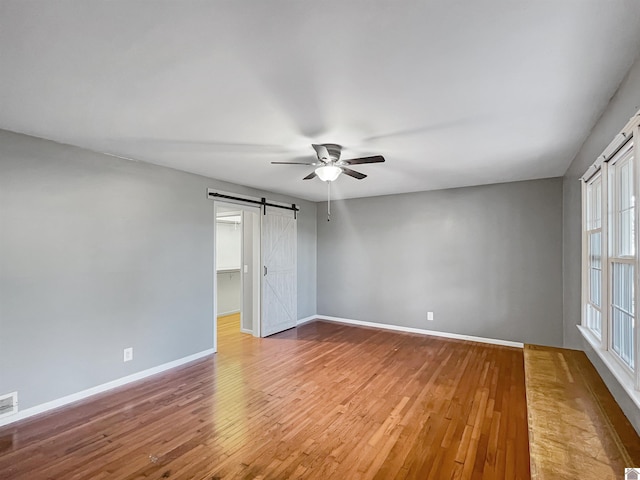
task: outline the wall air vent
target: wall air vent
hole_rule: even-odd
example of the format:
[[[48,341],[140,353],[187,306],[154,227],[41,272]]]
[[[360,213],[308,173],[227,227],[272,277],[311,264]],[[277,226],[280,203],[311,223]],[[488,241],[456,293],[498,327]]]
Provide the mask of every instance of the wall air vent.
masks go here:
[[[18,412],[18,405],[17,392],[13,392],[8,394],[0,395],[0,418],[7,416],[12,415]]]

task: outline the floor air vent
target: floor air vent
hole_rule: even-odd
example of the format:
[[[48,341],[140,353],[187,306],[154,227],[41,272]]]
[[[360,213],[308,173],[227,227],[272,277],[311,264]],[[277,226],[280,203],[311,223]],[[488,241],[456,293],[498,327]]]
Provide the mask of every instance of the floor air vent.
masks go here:
[[[18,409],[17,392],[13,392],[5,395],[0,395],[0,418],[11,415],[17,413]]]

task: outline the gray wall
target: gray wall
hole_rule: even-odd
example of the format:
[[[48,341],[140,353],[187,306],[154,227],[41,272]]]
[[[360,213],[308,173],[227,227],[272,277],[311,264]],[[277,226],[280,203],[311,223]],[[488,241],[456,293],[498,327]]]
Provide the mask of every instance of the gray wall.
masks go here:
[[[213,202],[206,197],[207,187],[262,197],[264,192],[148,164],[119,159],[23,135],[0,131],[0,393],[19,391],[21,410],[213,347]],[[266,194],[271,200],[300,203],[298,309],[302,318],[316,312],[316,205],[276,194]],[[134,346],[134,361],[122,363],[123,348]]]
[[[318,314],[492,338],[555,346],[562,346],[562,178],[532,181],[339,201],[332,203],[331,222],[326,221],[326,203],[318,205]],[[434,311],[435,319],[431,322],[426,320],[426,311]]]
[[[588,343],[584,341],[576,326],[581,322],[581,189],[579,178],[640,108],[640,56],[631,68],[618,90],[586,139],[576,157],[571,164],[564,177],[563,204],[564,217],[563,222],[563,284],[564,300],[563,311],[564,333],[564,346],[568,348],[583,349],[597,369],[610,390],[636,429],[640,434],[640,412],[614,377],[609,372]]]
[[[297,290],[298,299],[297,310],[298,320],[315,315],[317,311],[317,239],[316,217],[317,203],[297,201],[300,209],[297,215]],[[274,200],[286,201],[286,197],[272,195],[268,197]]]

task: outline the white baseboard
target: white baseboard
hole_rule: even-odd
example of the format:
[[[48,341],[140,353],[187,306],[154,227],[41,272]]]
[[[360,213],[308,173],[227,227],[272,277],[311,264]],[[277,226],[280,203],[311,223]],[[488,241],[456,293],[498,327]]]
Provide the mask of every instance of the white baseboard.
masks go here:
[[[519,342],[481,337],[445,332],[408,327],[372,322],[357,320],[321,315],[315,315],[315,319],[360,326],[370,327],[395,331],[420,334],[454,339],[499,345],[519,348],[523,348],[524,344]]]
[[[112,389],[131,383],[202,358],[214,353],[214,349],[207,349],[207,350],[179,359],[139,372],[88,389],[54,400],[19,411],[14,415],[0,419],[0,427],[36,415],[46,412]]]
[[[226,316],[239,313],[241,312],[240,308],[235,310],[225,312],[221,312],[217,314],[217,318],[218,317]]]
[[[297,326],[307,323],[316,319],[319,318],[317,315],[313,315],[300,319],[297,320],[296,325]]]

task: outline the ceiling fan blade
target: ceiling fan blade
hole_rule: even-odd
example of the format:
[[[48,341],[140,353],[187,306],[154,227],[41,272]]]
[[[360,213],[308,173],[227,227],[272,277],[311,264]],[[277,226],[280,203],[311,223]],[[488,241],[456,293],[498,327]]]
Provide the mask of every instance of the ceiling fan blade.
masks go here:
[[[447,130],[452,128],[456,128],[476,123],[482,119],[479,118],[464,117],[462,118],[456,118],[451,120],[433,124],[404,129],[378,134],[363,138],[363,142],[368,142],[386,139],[389,138],[399,138],[416,135],[430,134]]]
[[[299,165],[309,165],[313,166],[318,164],[317,163],[301,162],[284,162],[272,161],[271,164],[280,164]]]
[[[361,173],[344,167],[339,167],[341,168],[343,173],[346,175],[350,176],[359,180],[361,180],[367,177],[367,175]]]
[[[340,161],[344,164],[347,165],[365,164],[374,163],[381,163],[386,161],[383,156],[378,155],[376,156],[365,157],[359,158]]]
[[[326,162],[331,161],[328,150],[324,145],[312,144],[312,146],[316,152],[319,160],[320,160],[326,163]]]
[[[314,170],[314,172],[310,173],[310,174],[303,178],[303,180],[309,180],[315,178],[317,175]]]

